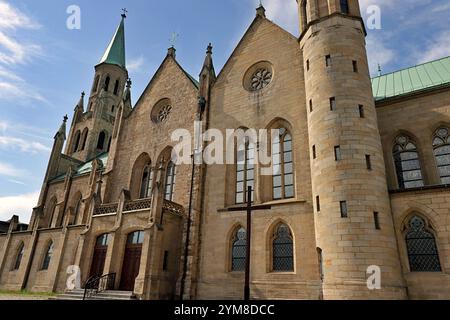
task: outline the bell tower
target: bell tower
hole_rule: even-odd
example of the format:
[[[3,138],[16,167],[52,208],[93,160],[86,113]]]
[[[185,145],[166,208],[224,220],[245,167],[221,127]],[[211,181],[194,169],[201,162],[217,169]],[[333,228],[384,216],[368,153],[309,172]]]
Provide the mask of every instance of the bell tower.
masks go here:
[[[312,186],[317,248],[323,262],[323,299],[406,299],[406,294],[391,213],[385,173],[385,167],[374,101],[371,87],[365,42],[366,31],[357,0],[297,0],[300,18],[300,43],[303,54],[306,100],[311,157]],[[372,265],[381,269],[381,290],[370,290],[367,284],[368,271]]]
[[[87,107],[85,111],[83,101],[84,93],[76,108],[69,138],[65,153],[81,161],[86,161],[93,158],[102,153],[110,151],[109,150],[115,118],[128,78],[128,72],[126,68],[125,41],[125,21],[126,17],[125,12],[123,13],[119,25],[99,63],[95,67],[95,72],[93,84],[89,95]]]

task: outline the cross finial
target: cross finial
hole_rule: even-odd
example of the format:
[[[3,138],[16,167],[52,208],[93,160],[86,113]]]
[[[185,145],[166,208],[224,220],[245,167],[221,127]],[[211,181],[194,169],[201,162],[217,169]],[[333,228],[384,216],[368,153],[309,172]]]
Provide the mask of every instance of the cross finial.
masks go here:
[[[381,76],[382,74],[382,69],[380,64],[378,62],[378,76]]]
[[[173,47],[174,48],[176,44],[177,40],[179,36],[176,32],[173,32],[171,36],[170,41],[171,47]]]
[[[128,17],[126,15],[128,12],[126,8],[123,8],[121,9],[123,13],[122,14],[121,16],[124,18]]]
[[[68,119],[68,117],[66,114],[63,119],[63,122],[66,123]]]

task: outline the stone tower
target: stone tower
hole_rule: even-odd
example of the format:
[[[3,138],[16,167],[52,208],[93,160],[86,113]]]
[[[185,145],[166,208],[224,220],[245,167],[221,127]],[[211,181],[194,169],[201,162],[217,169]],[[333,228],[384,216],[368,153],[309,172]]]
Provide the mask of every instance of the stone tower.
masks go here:
[[[309,137],[311,156],[312,187],[315,216],[316,239],[323,278],[323,299],[401,299],[406,298],[395,234],[391,215],[390,202],[386,184],[385,167],[369,73],[365,42],[366,31],[357,0],[297,0],[300,18],[300,44],[303,52]],[[381,290],[369,290],[367,283],[369,266],[381,267]]]
[[[115,118],[124,90],[128,77],[128,73],[126,68],[125,45],[125,32],[124,24],[126,16],[123,13],[121,21],[112,39],[98,65],[96,65],[94,79],[88,102],[87,109],[84,111],[84,92],[81,98],[75,109],[68,141],[65,152],[68,155],[81,161],[86,161],[93,158],[102,153],[109,151]]]

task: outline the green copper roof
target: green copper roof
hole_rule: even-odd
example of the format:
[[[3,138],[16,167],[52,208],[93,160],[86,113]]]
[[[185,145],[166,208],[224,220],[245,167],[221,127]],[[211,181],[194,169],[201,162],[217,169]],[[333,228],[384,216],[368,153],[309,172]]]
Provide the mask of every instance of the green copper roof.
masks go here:
[[[117,65],[121,67],[126,68],[125,44],[125,38],[124,23],[125,17],[123,17],[112,39],[101,60],[100,64],[104,63]]]
[[[90,173],[92,171],[94,160],[99,159],[102,163],[104,168],[105,166],[106,168],[109,153],[102,153],[95,158],[86,162],[78,167],[74,173],[74,177],[75,177]],[[64,181],[66,174],[62,174],[51,181],[52,182]]]
[[[375,101],[380,101],[386,99],[410,94],[437,87],[444,85],[450,85],[450,57],[446,57],[441,59],[429,62],[402,70],[372,78],[372,85]]]

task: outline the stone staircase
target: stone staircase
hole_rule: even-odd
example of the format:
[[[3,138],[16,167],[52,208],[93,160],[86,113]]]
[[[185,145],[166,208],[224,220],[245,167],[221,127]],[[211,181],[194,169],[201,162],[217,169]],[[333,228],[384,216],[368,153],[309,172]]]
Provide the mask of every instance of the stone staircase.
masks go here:
[[[85,300],[103,300],[120,301],[124,301],[137,300],[133,292],[123,291],[105,291],[100,293],[93,297],[87,298]],[[83,300],[84,290],[82,289],[77,289],[72,291],[68,291],[65,293],[49,299],[52,300],[65,300],[63,301],[72,300]]]

